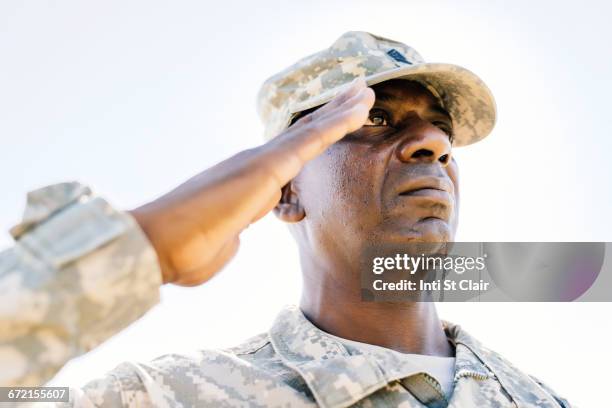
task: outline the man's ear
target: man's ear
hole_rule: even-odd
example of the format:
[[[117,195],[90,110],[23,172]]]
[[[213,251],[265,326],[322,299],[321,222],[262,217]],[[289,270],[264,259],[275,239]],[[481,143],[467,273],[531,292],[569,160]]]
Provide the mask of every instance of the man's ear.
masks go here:
[[[275,215],[281,220],[288,223],[295,223],[300,221],[305,218],[305,211],[299,200],[298,196],[294,189],[293,181],[289,181],[281,190],[281,199],[274,209]]]

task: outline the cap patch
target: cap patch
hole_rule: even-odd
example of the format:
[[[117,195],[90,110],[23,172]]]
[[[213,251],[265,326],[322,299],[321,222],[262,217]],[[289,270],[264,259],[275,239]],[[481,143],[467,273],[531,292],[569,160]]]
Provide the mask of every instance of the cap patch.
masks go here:
[[[412,63],[407,60],[400,52],[395,49],[390,49],[387,53],[390,57],[394,59],[395,61],[412,65]]]

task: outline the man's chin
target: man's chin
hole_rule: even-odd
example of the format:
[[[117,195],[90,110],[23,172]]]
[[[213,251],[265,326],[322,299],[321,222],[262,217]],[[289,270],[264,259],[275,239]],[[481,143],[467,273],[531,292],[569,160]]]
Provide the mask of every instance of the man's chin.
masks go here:
[[[453,240],[454,236],[451,225],[448,221],[438,218],[432,217],[428,217],[417,222],[413,228],[417,235],[421,235],[417,239],[418,242],[450,242]]]
[[[452,242],[454,239],[454,230],[453,226],[449,221],[434,217],[427,217],[407,225],[397,224],[392,226],[388,236],[388,240],[396,244],[423,243],[439,243]]]

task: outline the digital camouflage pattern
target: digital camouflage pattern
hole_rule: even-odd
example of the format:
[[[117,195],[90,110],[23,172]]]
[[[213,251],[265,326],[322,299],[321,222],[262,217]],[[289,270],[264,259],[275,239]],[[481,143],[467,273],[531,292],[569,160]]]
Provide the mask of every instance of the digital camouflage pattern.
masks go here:
[[[364,347],[337,339],[320,330],[307,320],[297,307],[287,307],[279,315],[269,331],[231,349],[167,355],[147,363],[123,363],[103,378],[91,382],[82,389],[71,389],[70,402],[56,405],[72,407],[350,407],[569,407],[568,403],[536,380],[522,373],[495,353],[485,348],[457,326],[446,324],[447,337],[456,345],[456,358],[454,391],[447,402],[437,381],[391,349]],[[31,386],[44,384],[69,360],[94,347],[138,318],[157,302],[161,276],[153,249],[133,219],[127,214],[112,209],[106,202],[78,183],[67,183],[41,189],[30,194],[23,222],[13,230],[16,245],[0,255],[0,386]]]
[[[271,139],[287,128],[295,114],[328,102],[355,78],[364,77],[369,86],[392,79],[405,78],[420,82],[438,97],[451,116],[454,130],[454,146],[464,146],[478,141],[487,136],[494,127],[496,116],[495,101],[487,86],[472,72],[459,66],[440,63],[426,63],[414,49],[402,43],[363,32],[347,32],[326,49],[302,59],[266,81],[260,90],[257,98],[258,112],[265,126],[265,139]]]
[[[537,408],[570,407],[567,402],[556,396],[535,380],[519,371],[495,353],[483,347],[457,326],[447,324],[446,331],[449,338],[456,346],[455,386],[450,400],[446,400],[436,380],[421,372],[419,367],[402,358],[400,353],[387,349],[362,348],[352,343],[345,344],[320,330],[309,322],[297,307],[289,306],[280,313],[269,332],[255,337],[240,346],[225,350],[196,352],[191,354],[170,354],[147,363],[124,363],[103,379],[91,382],[81,390],[67,406],[126,407],[318,407],[336,408],[343,407],[508,407]]]
[[[137,319],[158,302],[161,276],[155,252],[131,215],[116,211],[103,199],[92,194],[90,189],[78,183],[62,183],[29,193],[23,221],[10,231],[16,240],[14,246],[0,253],[0,386],[32,386],[44,384],[69,360],[93,348]]]

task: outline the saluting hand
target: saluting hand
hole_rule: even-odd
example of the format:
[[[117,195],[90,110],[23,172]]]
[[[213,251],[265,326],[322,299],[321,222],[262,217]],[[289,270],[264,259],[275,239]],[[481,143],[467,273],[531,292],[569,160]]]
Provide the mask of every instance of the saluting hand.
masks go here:
[[[280,135],[259,147],[244,151],[202,172],[170,192],[150,203],[131,211],[151,242],[158,255],[164,282],[188,286],[198,285],[208,280],[233,257],[239,247],[239,234],[248,226],[262,217],[275,207],[280,200],[282,187],[297,175],[306,163],[320,154],[329,146],[349,133],[358,129],[365,123],[370,109],[374,102],[374,92],[360,79],[323,107],[302,118]]]

